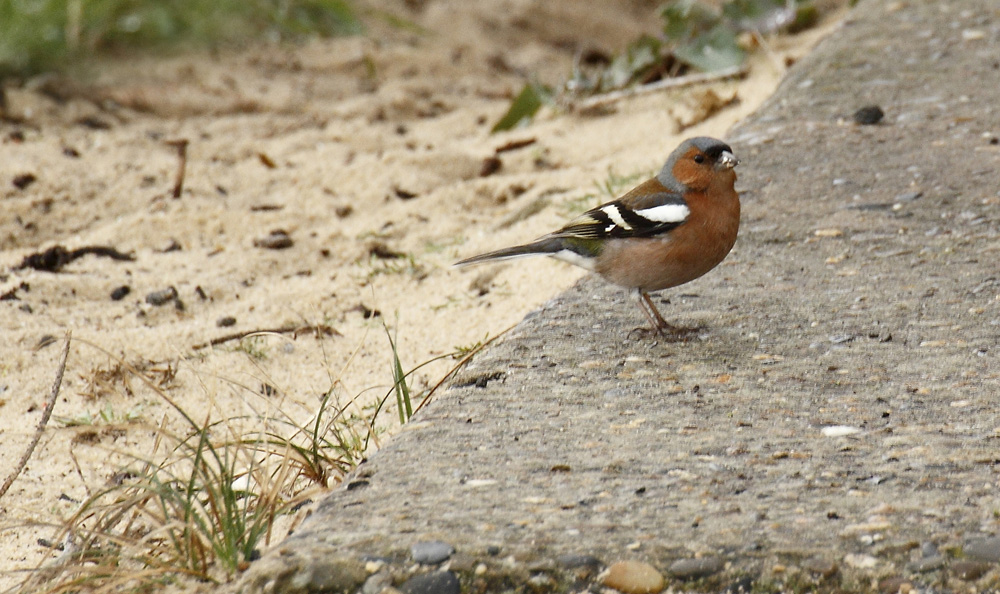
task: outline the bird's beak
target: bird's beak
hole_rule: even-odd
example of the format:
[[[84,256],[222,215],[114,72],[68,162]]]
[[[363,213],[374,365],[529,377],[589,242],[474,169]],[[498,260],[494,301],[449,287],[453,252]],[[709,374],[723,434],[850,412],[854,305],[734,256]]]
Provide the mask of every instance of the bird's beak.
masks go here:
[[[731,169],[738,165],[739,161],[734,155],[734,154],[728,151],[723,151],[718,158],[718,162],[719,166],[725,169]]]

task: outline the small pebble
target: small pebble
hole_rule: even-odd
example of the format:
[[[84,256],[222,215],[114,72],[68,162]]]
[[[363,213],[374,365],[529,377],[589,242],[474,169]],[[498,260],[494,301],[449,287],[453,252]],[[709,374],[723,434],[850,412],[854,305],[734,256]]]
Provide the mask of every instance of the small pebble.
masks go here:
[[[117,301],[121,300],[127,296],[131,290],[130,286],[124,285],[118,287],[111,292],[110,296],[112,300]]]
[[[813,557],[803,562],[803,567],[810,572],[823,578],[827,579],[836,574],[839,569],[837,563],[831,560],[820,557]]]
[[[347,558],[325,557],[313,560],[301,572],[309,578],[303,589],[312,592],[353,592],[362,587],[368,576],[361,561]]]
[[[12,182],[14,186],[21,190],[25,189],[37,180],[37,178],[34,174],[28,173],[18,175],[13,178]]]
[[[412,559],[417,563],[433,565],[443,562],[450,558],[455,551],[453,546],[442,541],[422,541],[412,545],[410,550]]]
[[[723,567],[723,563],[721,559],[709,556],[701,558],[681,559],[676,561],[669,566],[668,571],[672,576],[685,580],[697,579],[709,576],[720,571]]]
[[[913,586],[912,582],[902,577],[895,576],[893,577],[885,578],[878,583],[879,592],[883,594],[908,594],[913,591]]]
[[[894,197],[897,202],[910,202],[918,199],[923,196],[923,192],[917,191],[913,191],[900,194]]]
[[[990,537],[973,539],[967,542],[964,548],[965,556],[971,559],[993,562],[1000,562],[1000,537]]]
[[[646,563],[638,561],[621,561],[611,565],[603,576],[602,583],[605,587],[611,588],[627,594],[656,594],[664,589],[664,578],[655,568]]]
[[[418,197],[418,194],[398,187],[397,186],[394,190],[395,195],[399,198],[403,200],[410,200]]]
[[[527,582],[528,590],[536,594],[541,594],[553,591],[557,585],[556,581],[550,576],[544,573],[533,575]]]
[[[844,559],[845,564],[853,568],[860,569],[868,569],[876,567],[878,564],[878,560],[874,557],[870,555],[860,554],[855,554],[847,554]]]
[[[415,576],[403,583],[398,589],[405,594],[460,594],[461,590],[459,581],[455,574],[449,571],[439,571]]]
[[[565,568],[569,568],[570,569],[585,566],[591,566],[598,567],[601,565],[601,561],[595,557],[587,555],[582,555],[569,554],[559,556],[556,560],[557,564]]]
[[[218,319],[216,323],[217,327],[230,327],[235,325],[237,321],[235,317],[231,316],[225,316]]]
[[[935,543],[929,541],[923,542],[920,547],[921,555],[924,558],[932,558],[940,556],[938,548]]]
[[[182,245],[175,239],[171,238],[167,244],[163,248],[159,249],[160,253],[168,253],[178,251],[182,251],[183,249]]]
[[[561,555],[556,561],[558,565],[570,571],[576,579],[582,581],[589,580],[598,573],[602,564],[600,560],[592,556],[584,555]]]
[[[172,286],[165,289],[153,292],[148,294],[145,299],[147,303],[156,306],[161,306],[177,299],[178,295],[177,289]]]
[[[967,560],[960,560],[952,563],[950,569],[953,575],[962,580],[969,581],[973,581],[978,579],[984,575],[989,569],[990,565],[983,562]]]
[[[884,112],[878,105],[871,105],[860,108],[853,114],[853,118],[856,123],[862,125],[873,125],[878,123],[884,118]]]
[[[35,350],[39,350],[48,346],[55,343],[58,339],[54,336],[49,334],[44,334],[39,340],[36,344],[34,348]]]
[[[366,564],[366,572],[369,565],[372,564],[378,565],[379,567],[391,565],[394,561],[392,557],[369,554],[362,554],[358,558]]]
[[[365,582],[361,590],[362,594],[381,594],[387,588],[392,587],[392,574],[388,571],[379,571],[369,576]]]
[[[829,426],[822,428],[821,433],[827,437],[841,437],[854,434],[860,432],[860,429],[856,427],[837,425],[839,426]]]
[[[481,165],[479,176],[482,177],[487,177],[501,170],[502,168],[502,161],[499,157],[493,156],[489,156],[484,159]]]
[[[254,239],[253,245],[260,248],[278,250],[292,247],[294,243],[291,237],[283,230],[273,230],[269,235],[262,238]]]
[[[924,573],[937,570],[943,568],[946,564],[946,557],[939,555],[931,557],[924,557],[908,565],[911,570],[920,573]]]

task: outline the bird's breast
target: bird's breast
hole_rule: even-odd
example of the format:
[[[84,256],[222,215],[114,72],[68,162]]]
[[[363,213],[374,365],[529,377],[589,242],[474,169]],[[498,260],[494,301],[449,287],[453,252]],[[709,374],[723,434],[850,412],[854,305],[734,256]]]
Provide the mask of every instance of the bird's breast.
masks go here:
[[[691,281],[703,275],[723,261],[734,245],[738,234],[740,215],[740,205],[735,190],[695,195],[687,197],[692,212],[687,221],[664,236],[645,238],[626,238],[609,240],[595,263],[594,270],[608,281],[629,288],[636,288],[649,292],[671,288]]]

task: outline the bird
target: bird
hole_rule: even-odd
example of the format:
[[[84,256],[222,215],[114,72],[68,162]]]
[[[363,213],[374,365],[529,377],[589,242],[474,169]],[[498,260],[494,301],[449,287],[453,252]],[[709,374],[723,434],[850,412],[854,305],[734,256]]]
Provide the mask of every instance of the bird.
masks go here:
[[[570,220],[564,227],[526,244],[505,248],[464,259],[454,265],[461,266],[528,256],[549,256],[590,270],[609,282],[629,289],[651,325],[651,331],[665,338],[680,337],[697,329],[683,328],[668,324],[648,294],[684,284],[703,276],[724,260],[736,242],[740,220],[740,199],[735,187],[737,159],[729,144],[711,137],[694,137],[683,141],[669,156],[659,173],[618,198],[600,205]]]

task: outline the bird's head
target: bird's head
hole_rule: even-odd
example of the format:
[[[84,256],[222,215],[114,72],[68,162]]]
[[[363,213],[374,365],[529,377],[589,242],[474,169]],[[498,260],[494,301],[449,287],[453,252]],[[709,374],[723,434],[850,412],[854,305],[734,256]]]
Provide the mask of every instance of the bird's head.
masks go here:
[[[664,186],[678,192],[707,189],[713,182],[721,178],[734,183],[736,178],[733,168],[740,163],[729,145],[720,140],[708,137],[696,137],[684,141],[670,156],[657,177]]]

